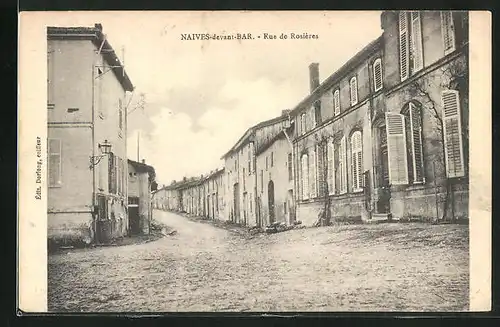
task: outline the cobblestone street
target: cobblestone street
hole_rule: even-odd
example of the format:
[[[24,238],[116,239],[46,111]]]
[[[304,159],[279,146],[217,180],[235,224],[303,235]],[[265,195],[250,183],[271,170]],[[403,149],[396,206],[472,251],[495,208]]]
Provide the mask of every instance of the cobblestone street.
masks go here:
[[[49,311],[271,311],[392,311],[467,310],[469,270],[468,259],[468,227],[463,225],[393,224],[336,226],[293,230],[271,235],[260,234],[251,239],[206,223],[198,223],[172,213],[154,211],[155,219],[178,231],[176,234],[145,244],[77,250],[49,255]]]

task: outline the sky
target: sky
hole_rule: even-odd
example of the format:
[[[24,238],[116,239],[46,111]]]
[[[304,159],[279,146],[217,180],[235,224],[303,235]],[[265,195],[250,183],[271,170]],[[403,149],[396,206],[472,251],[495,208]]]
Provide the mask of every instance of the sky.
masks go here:
[[[108,40],[118,53],[135,88],[129,109],[134,108],[143,93],[145,102],[144,108],[131,112],[128,118],[128,158],[137,161],[137,140],[139,135],[139,157],[155,168],[159,185],[186,177],[197,176],[223,166],[222,155],[254,124],[280,115],[282,110],[294,108],[309,92],[308,65],[313,62],[319,63],[320,81],[325,79],[365,46],[381,34],[379,11],[348,12],[337,12],[163,12],[105,12],[80,14],[76,17],[61,14],[55,26],[92,26],[96,23],[101,23]],[[180,40],[183,33],[209,33],[224,34],[251,33],[255,36],[262,35],[262,39],[248,40]],[[318,35],[318,39],[290,39],[290,33]],[[263,33],[276,35],[277,39],[263,39]],[[278,38],[281,33],[289,36],[286,40]],[[120,53],[123,46],[124,56]]]

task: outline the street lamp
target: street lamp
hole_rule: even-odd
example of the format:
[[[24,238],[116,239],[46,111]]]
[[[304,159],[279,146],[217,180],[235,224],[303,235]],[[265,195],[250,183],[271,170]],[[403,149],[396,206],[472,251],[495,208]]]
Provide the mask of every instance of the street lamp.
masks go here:
[[[110,143],[106,140],[102,143],[98,144],[98,147],[102,154],[97,156],[90,156],[90,167],[88,168],[93,169],[106,155],[110,154],[111,150],[111,143]]]

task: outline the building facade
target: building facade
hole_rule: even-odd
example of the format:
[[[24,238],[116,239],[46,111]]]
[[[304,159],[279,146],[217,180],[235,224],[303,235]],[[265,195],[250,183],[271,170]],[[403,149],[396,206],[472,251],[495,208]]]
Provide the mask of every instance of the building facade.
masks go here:
[[[133,91],[133,85],[110,44],[103,35],[101,24],[94,27],[47,27],[48,90],[48,240],[58,242],[105,242],[111,238],[125,236],[128,231],[127,206],[127,168],[126,153],[127,115],[125,106],[128,96],[127,92]]]
[[[148,234],[150,231],[150,227],[152,219],[152,191],[156,188],[155,184],[155,171],[153,167],[145,164],[144,159],[141,163],[128,159],[128,215],[130,234]]]
[[[311,93],[292,112],[297,126],[294,141],[298,211],[298,218],[307,224],[315,224],[322,211],[335,220],[367,220],[375,218],[394,219],[420,217],[429,219],[442,218],[443,213],[455,217],[467,217],[468,207],[468,67],[467,12],[390,12],[386,11],[381,16],[383,34],[364,48],[336,72],[320,84],[317,63],[310,66]]]

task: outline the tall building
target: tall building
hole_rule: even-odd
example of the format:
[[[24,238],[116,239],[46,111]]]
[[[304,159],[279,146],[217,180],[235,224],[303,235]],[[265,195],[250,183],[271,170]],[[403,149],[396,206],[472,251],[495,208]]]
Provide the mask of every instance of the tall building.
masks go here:
[[[93,27],[47,27],[48,89],[48,240],[59,242],[104,242],[112,238],[126,235],[128,231],[127,206],[127,162],[126,155],[128,95],[134,88],[116,53],[103,33],[102,26],[98,23]]]

